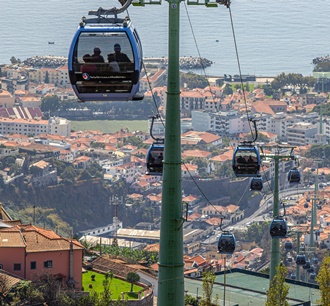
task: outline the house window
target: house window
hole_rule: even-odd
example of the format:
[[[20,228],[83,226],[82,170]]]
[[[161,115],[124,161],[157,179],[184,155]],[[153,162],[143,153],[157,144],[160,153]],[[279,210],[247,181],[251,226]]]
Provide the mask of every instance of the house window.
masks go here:
[[[53,266],[52,260],[47,260],[49,261],[45,261],[44,264],[44,268],[52,268]]]
[[[37,262],[33,261],[31,262],[30,263],[30,269],[32,270],[36,269],[36,263]]]
[[[14,271],[20,271],[21,269],[21,264],[19,263],[14,263]]]

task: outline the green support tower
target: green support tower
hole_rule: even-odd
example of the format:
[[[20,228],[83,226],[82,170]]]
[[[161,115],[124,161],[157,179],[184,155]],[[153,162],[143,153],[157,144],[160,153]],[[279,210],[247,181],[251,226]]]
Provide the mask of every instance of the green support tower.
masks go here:
[[[169,4],[168,70],[167,96],[166,107],[165,135],[163,169],[162,201],[161,210],[160,247],[159,261],[157,306],[184,306],[184,271],[183,248],[183,231],[182,226],[184,221],[182,205],[181,150],[180,90],[179,49],[180,35],[180,2],[183,0],[167,0]],[[230,4],[230,0],[214,0],[213,2],[209,0],[188,0],[187,5],[203,5],[209,7],[218,7],[218,5],[224,5],[228,8]],[[150,1],[141,0],[133,1],[131,3],[135,6],[143,6],[147,4],[161,4],[160,0],[148,0]]]
[[[287,160],[295,158],[293,154],[294,147],[283,147],[285,146],[270,147],[264,146],[260,148],[262,153],[260,158],[269,158],[274,160],[274,184],[273,207],[273,218],[279,217],[280,212],[279,207],[279,181],[278,183],[279,177],[279,160]],[[271,249],[270,272],[270,283],[276,273],[276,269],[280,262],[280,238],[273,238],[271,241]],[[264,149],[268,150],[275,153],[268,154],[264,153]],[[289,151],[287,150],[291,150],[289,154],[282,154],[282,152]]]
[[[157,305],[184,305],[184,282],[183,241],[182,218],[181,157],[181,137],[180,114],[180,89],[179,66],[179,31],[180,1],[176,0],[169,0],[169,39],[168,52],[169,56],[168,67],[168,75],[165,136],[164,152],[163,173],[162,199],[161,214],[160,245]]]

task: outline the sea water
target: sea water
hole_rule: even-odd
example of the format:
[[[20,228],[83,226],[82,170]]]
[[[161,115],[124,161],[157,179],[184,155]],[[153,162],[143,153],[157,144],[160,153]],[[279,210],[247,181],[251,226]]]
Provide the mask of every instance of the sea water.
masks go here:
[[[201,56],[213,61],[213,65],[205,70],[208,75],[237,74],[239,61],[242,74],[251,74],[273,76],[283,72],[288,73],[293,72],[311,76],[313,68],[312,62],[313,58],[329,54],[330,46],[329,34],[330,24],[330,1],[326,0],[303,1],[299,0],[233,0],[230,11],[226,7],[208,8],[201,6],[190,6],[185,2],[180,3],[180,56]],[[8,64],[12,56],[22,60],[37,55],[50,55],[67,56],[71,40],[82,16],[87,16],[89,10],[96,10],[100,7],[107,8],[120,5],[117,1],[63,0],[31,1],[22,0],[8,1],[0,0],[0,15],[1,19],[0,38],[0,64]],[[169,4],[165,1],[160,5],[147,5],[143,7],[130,7],[128,12],[141,37],[145,57],[157,57],[168,56],[168,18]],[[235,34],[238,54],[237,58],[234,41],[233,29]],[[232,16],[233,30],[231,25],[230,12]],[[198,69],[195,73],[204,73]]]

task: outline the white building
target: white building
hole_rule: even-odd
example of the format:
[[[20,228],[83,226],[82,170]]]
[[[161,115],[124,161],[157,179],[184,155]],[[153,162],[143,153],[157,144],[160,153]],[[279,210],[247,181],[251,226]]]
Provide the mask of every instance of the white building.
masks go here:
[[[70,136],[71,128],[71,122],[68,120],[64,118],[55,117],[51,117],[48,121],[49,129],[49,134],[55,134],[63,136],[68,137]]]
[[[287,128],[287,140],[290,145],[303,146],[309,144],[314,144],[318,143],[318,138],[316,137],[318,130],[317,132],[317,128],[314,124],[303,122],[299,122]]]
[[[24,119],[22,118],[8,118],[0,117],[0,134],[20,134],[28,136],[35,136],[41,134],[54,134],[69,137],[70,136],[71,124],[68,120],[60,118],[51,118],[48,120]]]

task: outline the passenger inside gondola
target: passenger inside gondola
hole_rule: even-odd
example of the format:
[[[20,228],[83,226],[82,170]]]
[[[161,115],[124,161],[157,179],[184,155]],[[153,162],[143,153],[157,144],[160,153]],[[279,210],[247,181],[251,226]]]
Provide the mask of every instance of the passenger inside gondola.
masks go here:
[[[246,159],[242,156],[238,156],[237,161],[238,164],[242,163],[240,164],[245,164],[246,163]]]
[[[148,165],[147,165],[150,172],[161,173],[163,168],[163,154],[161,151],[158,155],[157,152],[153,152],[155,153],[152,153],[148,161]]]
[[[250,155],[251,156],[244,156],[240,155],[236,157],[235,161],[234,170],[236,174],[257,174],[259,170],[260,167],[256,159]]]
[[[83,57],[84,64],[81,65],[81,72],[84,73],[92,73],[97,71],[97,67],[96,66],[93,62],[90,54],[85,54]]]
[[[272,237],[285,237],[287,233],[287,229],[286,228],[282,223],[283,223],[282,221],[280,222],[273,221],[271,225],[270,233]]]
[[[109,70],[109,72],[120,72],[120,68],[118,62],[116,60],[115,56],[112,54],[108,54]]]
[[[232,253],[235,249],[235,245],[233,239],[229,238],[223,238],[220,240],[219,249],[219,253]]]
[[[95,47],[93,51],[94,52],[91,57],[91,61],[97,63],[103,63],[105,62],[103,56],[101,55],[101,51],[99,47]]]
[[[163,160],[163,153],[160,153],[156,159],[155,162],[155,164],[159,165],[162,164]]]

